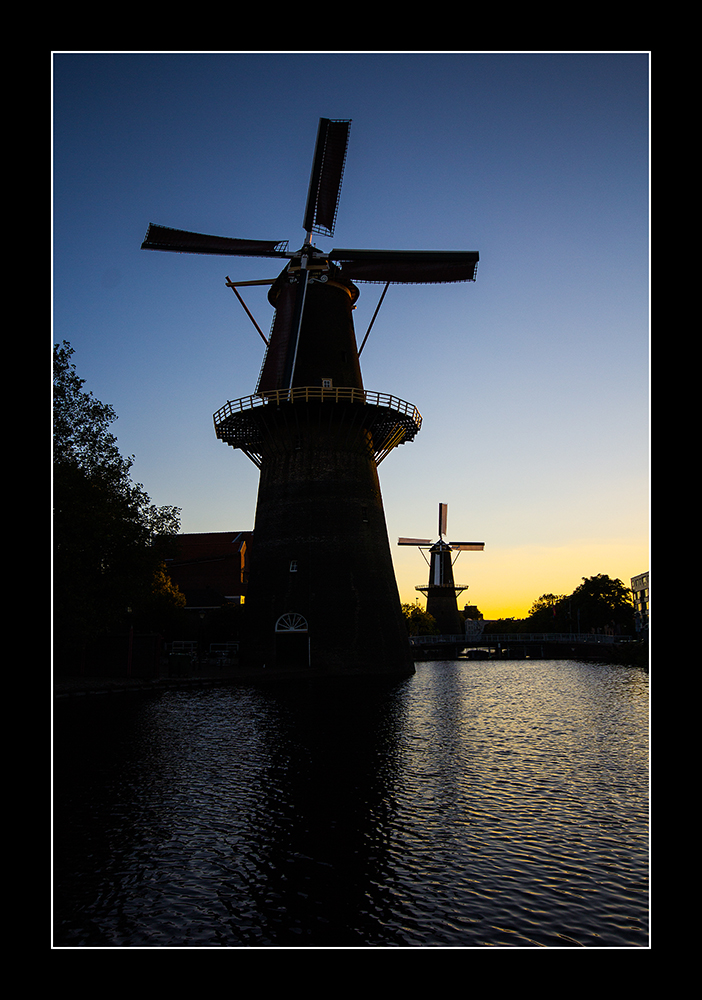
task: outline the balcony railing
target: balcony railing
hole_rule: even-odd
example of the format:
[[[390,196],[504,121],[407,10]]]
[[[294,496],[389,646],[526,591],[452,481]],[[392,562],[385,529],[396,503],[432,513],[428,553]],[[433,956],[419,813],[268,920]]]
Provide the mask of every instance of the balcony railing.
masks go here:
[[[357,403],[390,409],[410,418],[418,431],[421,427],[422,417],[414,405],[389,394],[368,391],[361,389],[345,387],[331,388],[311,386],[270,391],[229,401],[213,415],[216,426],[235,414],[260,407],[273,405],[278,406],[284,403],[306,403],[316,401],[336,403]]]
[[[311,424],[320,427],[314,414],[320,412],[316,404],[321,403],[329,415],[340,418],[334,422],[339,429],[344,428],[343,442],[363,440],[363,447],[369,447],[377,465],[397,446],[413,439],[420,429],[422,421],[421,415],[414,405],[391,395],[347,387],[331,388],[316,386],[309,386],[261,393],[229,401],[213,415],[217,438],[234,447],[241,449],[260,468],[263,453],[278,453],[286,448],[286,435],[280,433],[287,423],[288,437],[293,427],[296,441],[305,420],[311,417]],[[287,422],[286,414],[293,417],[292,423]]]

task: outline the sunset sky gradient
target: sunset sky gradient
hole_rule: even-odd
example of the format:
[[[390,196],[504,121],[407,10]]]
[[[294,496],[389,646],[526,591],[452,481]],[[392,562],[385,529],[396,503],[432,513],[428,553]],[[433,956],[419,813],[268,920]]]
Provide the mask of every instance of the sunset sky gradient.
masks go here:
[[[183,532],[252,529],[259,471],[245,456],[216,440],[211,416],[225,402],[254,392],[265,346],[225,281],[276,277],[280,262],[141,251],[149,222],[214,235],[290,241],[291,250],[303,243],[302,219],[319,116],[353,119],[335,236],[315,239],[320,248],[479,250],[480,262],[476,283],[390,287],[361,359],[365,387],[415,403],[425,422],[416,440],[395,450],[379,468],[388,529],[402,601],[413,602],[429,571],[418,550],[396,546],[398,536],[436,537],[438,502],[448,503],[448,539],[485,541],[484,553],[462,553],[454,569],[457,582],[470,584],[458,603],[476,603],[486,618],[523,617],[541,593],[569,594],[586,577],[602,572],[625,581],[649,568],[649,53],[81,53],[53,53],[53,342],[70,341],[77,371],[98,399],[113,406],[119,418],[113,428],[123,455],[135,455],[133,474],[157,504],[181,507]],[[383,287],[363,283],[354,321],[360,344]],[[264,286],[241,292],[266,334],[273,318]]]

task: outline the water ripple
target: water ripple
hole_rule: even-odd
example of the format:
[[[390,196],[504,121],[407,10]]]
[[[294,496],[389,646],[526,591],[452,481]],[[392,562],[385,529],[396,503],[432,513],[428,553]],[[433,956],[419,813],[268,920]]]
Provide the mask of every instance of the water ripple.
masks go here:
[[[386,692],[260,691],[245,688],[168,694],[152,699],[60,704],[55,717],[55,943],[60,946],[149,947],[638,947],[647,946],[648,677],[639,671],[563,661],[419,663],[416,675]]]

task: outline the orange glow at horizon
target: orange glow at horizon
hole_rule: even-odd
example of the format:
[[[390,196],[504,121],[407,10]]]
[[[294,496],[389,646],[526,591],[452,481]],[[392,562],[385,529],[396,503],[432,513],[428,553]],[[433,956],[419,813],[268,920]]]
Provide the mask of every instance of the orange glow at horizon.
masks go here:
[[[632,577],[649,570],[648,543],[630,539],[580,540],[567,545],[550,547],[534,545],[511,548],[491,547],[471,560],[459,561],[453,566],[456,585],[469,585],[456,599],[460,611],[466,604],[475,605],[486,620],[527,617],[534,602],[544,594],[566,595],[572,593],[584,579],[601,573],[620,580],[628,589]],[[419,596],[420,607],[426,607],[425,597],[415,590],[416,585],[426,585],[428,573],[426,565],[416,551],[410,548],[394,553],[396,575],[402,603],[414,604]]]

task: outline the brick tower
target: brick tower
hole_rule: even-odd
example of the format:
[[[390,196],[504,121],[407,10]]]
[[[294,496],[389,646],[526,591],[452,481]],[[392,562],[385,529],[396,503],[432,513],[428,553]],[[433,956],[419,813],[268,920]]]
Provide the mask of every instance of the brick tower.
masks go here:
[[[413,438],[422,424],[416,408],[392,396],[364,391],[351,313],[359,291],[330,264],[318,269],[321,259],[313,256],[306,294],[305,311],[291,384],[283,388],[293,346],[280,347],[288,328],[286,318],[300,278],[298,259],[294,258],[272,287],[268,298],[276,308],[276,317],[256,396],[227,403],[214,417],[217,437],[236,448],[240,448],[259,466],[260,474],[241,655],[247,664],[271,667],[302,667],[332,673],[412,673],[413,666],[391,558],[377,467],[390,449]]]

